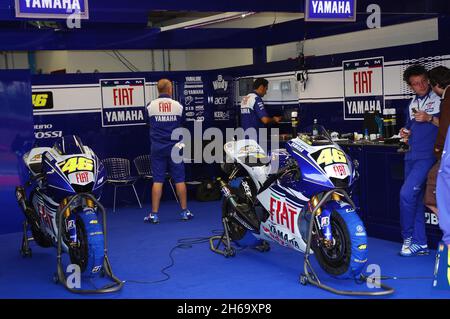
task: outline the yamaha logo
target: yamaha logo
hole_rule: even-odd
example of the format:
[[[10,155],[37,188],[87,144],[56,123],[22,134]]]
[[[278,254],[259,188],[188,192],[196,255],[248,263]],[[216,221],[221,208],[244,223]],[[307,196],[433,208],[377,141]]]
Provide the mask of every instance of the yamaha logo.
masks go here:
[[[217,80],[213,81],[213,86],[215,91],[220,90],[227,91],[228,85],[228,81],[226,81],[224,80],[222,75],[218,75],[217,78]]]

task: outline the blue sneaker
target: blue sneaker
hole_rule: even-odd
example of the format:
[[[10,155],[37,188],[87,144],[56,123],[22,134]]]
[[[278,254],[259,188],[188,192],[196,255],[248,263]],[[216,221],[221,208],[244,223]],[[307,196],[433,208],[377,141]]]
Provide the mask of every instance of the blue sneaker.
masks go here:
[[[185,221],[192,219],[194,216],[188,209],[181,211],[181,219]]]
[[[429,253],[428,246],[426,245],[411,244],[408,248],[403,251],[400,252],[400,255],[405,257],[409,257],[423,255],[428,255]]]
[[[154,224],[158,224],[159,222],[159,218],[157,213],[150,213],[149,215],[144,218],[144,222],[146,222]]]

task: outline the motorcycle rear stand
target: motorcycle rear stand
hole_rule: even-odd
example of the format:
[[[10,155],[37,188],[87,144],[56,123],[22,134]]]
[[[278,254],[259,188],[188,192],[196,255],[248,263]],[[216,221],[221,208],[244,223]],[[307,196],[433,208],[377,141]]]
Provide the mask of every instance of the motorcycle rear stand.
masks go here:
[[[117,292],[122,289],[124,282],[117,278],[113,273],[109,260],[107,251],[106,228],[106,210],[101,204],[93,195],[86,193],[81,193],[72,197],[64,207],[60,207],[57,212],[58,220],[58,229],[63,229],[63,223],[62,225],[64,211],[69,208],[72,202],[79,198],[89,198],[97,205],[98,209],[102,212],[103,220],[104,250],[103,268],[101,271],[101,276],[106,277],[112,281],[112,283],[97,289],[86,289],[72,288],[67,285],[67,280],[62,263],[62,231],[59,231],[57,237],[57,271],[54,275],[53,282],[62,284],[66,289],[73,293],[84,294],[96,294]],[[28,238],[28,224],[26,220],[23,223],[23,232],[22,245],[20,251],[23,257],[31,257],[31,249],[28,242],[34,238]]]
[[[314,222],[310,221],[309,227],[307,245],[304,260],[304,274],[300,274],[300,283],[303,285],[311,284],[317,287],[338,295],[359,296],[384,296],[394,293],[394,289],[382,283],[381,282],[381,278],[374,278],[378,281],[375,283],[371,281],[366,276],[361,275],[360,280],[382,289],[380,290],[370,292],[368,291],[357,291],[336,289],[322,283],[313,268],[309,258],[311,254],[311,246]],[[218,253],[226,257],[234,257],[236,253],[235,248],[231,246],[231,240],[229,236],[229,231],[227,223],[227,217],[223,217],[222,221],[224,228],[224,233],[220,236],[214,236],[210,238],[210,248],[213,252]],[[332,190],[325,194],[311,213],[313,217],[320,207],[324,205],[337,190]],[[340,189],[337,191],[343,195],[354,209],[355,205],[345,190]],[[219,249],[221,242],[224,246],[224,249]],[[215,241],[217,241],[217,245],[213,245]]]
[[[24,257],[31,257],[32,255],[32,251],[29,245],[29,241],[33,241],[35,239],[32,237],[28,237],[28,223],[26,219],[23,222],[23,231],[22,242],[20,250],[21,255]]]

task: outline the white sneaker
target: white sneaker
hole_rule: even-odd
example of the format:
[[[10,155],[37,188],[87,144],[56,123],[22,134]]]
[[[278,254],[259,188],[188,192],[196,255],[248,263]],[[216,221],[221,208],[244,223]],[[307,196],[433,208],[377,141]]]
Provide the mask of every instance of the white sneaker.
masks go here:
[[[403,244],[401,250],[401,254],[407,253],[407,250],[408,252],[410,246],[411,246],[412,241],[412,237],[407,237],[409,238],[404,239]]]

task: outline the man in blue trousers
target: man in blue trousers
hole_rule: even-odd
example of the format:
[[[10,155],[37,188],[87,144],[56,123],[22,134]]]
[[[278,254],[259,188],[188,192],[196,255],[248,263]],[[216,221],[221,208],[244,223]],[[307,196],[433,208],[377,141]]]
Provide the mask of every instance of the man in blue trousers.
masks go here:
[[[401,233],[403,240],[403,245],[399,254],[406,257],[421,255],[425,255],[429,253],[427,242],[425,227],[425,209],[423,201],[425,184],[428,172],[435,162],[433,149],[437,134],[439,124],[440,104],[440,97],[433,92],[430,87],[426,69],[420,65],[412,65],[406,69],[403,75],[404,80],[414,92],[415,96],[409,104],[406,117],[407,121],[406,126],[400,130],[400,137],[408,139],[409,150],[405,155],[405,176],[404,183],[400,192],[400,209]]]

